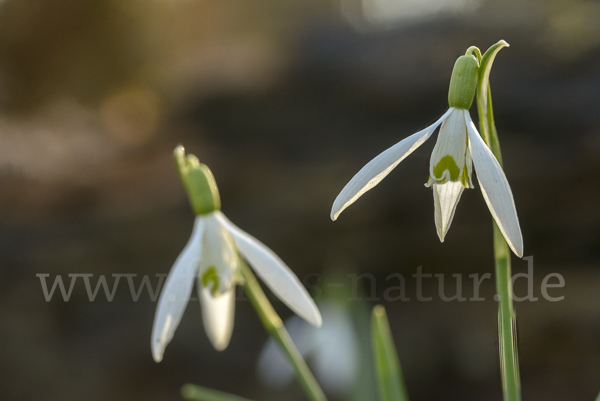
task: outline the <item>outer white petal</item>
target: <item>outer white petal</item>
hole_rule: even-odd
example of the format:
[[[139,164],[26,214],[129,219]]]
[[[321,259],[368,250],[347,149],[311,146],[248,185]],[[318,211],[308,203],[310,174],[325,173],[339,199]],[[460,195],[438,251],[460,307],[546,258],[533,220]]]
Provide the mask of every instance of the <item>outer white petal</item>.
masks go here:
[[[322,322],[321,314],[310,296],[297,277],[275,253],[259,241],[242,230],[229,221],[221,212],[215,212],[215,215],[223,225],[232,235],[242,255],[247,259],[254,270],[271,289],[276,296],[280,299],[297,314],[315,326],[320,326]]]
[[[523,253],[523,242],[517,214],[512,193],[504,173],[496,158],[480,136],[467,111],[465,111],[465,117],[468,129],[469,139],[469,144],[478,180],[485,200],[492,215],[510,247],[518,257],[522,257]]]
[[[433,132],[452,112],[453,108],[450,108],[444,115],[433,124],[422,130],[406,138],[377,156],[361,169],[342,190],[335,200],[331,212],[331,219],[335,221],[342,211],[353,203],[366,192],[375,186],[393,170],[396,166],[429,138]]]
[[[190,239],[181,253],[176,260],[167,278],[159,299],[153,326],[151,347],[154,360],[159,363],[162,359],[165,347],[170,342],[184,312],[191,294],[202,251],[202,243],[205,226],[205,221],[202,216],[198,216],[195,221],[193,231]]]
[[[214,347],[217,351],[221,351],[227,348],[231,338],[234,320],[235,300],[235,285],[232,285],[228,291],[215,297],[211,293],[209,289],[203,288],[199,285],[200,300],[204,327],[208,337]]]
[[[444,242],[444,239],[453,219],[457,205],[464,188],[461,182],[452,182],[450,181],[444,184],[433,184],[433,189],[435,212],[435,223],[438,236],[441,242]]]

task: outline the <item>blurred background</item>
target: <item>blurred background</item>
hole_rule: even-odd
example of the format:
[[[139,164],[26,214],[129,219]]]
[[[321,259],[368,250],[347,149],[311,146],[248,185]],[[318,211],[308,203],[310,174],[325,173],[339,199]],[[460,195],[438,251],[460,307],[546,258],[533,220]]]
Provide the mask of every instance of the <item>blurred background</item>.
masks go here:
[[[49,287],[57,275],[92,274],[92,287],[100,275],[135,274],[136,287],[147,274],[155,287],[158,274],[166,274],[190,235],[193,218],[172,160],[172,150],[179,142],[212,168],[221,191],[223,210],[231,220],[272,247],[323,302],[325,277],[334,270],[337,282],[352,292],[352,273],[372,273],[375,291],[364,279],[362,301],[351,301],[356,344],[368,345],[368,312],[376,302],[386,306],[412,400],[501,400],[493,279],[480,287],[486,302],[417,302],[412,275],[420,265],[425,273],[438,274],[493,274],[491,219],[478,187],[464,193],[446,241],[441,245],[435,233],[431,190],[425,188],[432,139],[333,223],[328,217],[332,202],[346,182],[370,159],[388,147],[436,120],[447,109],[447,90],[453,63],[472,44],[484,50],[502,38],[512,45],[498,54],[491,77],[497,126],[523,232],[526,256],[534,256],[534,291],[541,301],[516,303],[524,400],[592,400],[600,390],[600,89],[600,2],[580,0],[325,0],[146,0],[1,0],[0,5],[0,317],[0,400],[180,400],[179,389],[187,381],[260,400],[304,400],[298,384],[269,388],[255,371],[267,336],[248,301],[238,300],[234,333],[229,348],[220,354],[211,347],[202,328],[199,304],[191,302],[161,364],[152,362],[150,335],[156,305],[145,293],[134,303],[124,277],[111,303],[101,291],[92,303],[80,277],[67,303],[57,293],[47,303],[38,274],[46,274]],[[368,373],[369,354],[357,352],[359,393],[351,388],[330,393],[332,400],[376,400]],[[393,282],[385,279],[394,272],[406,276],[408,302],[377,300]],[[551,303],[540,297],[540,282],[549,273],[562,273],[566,286],[550,293],[565,300]],[[424,294],[437,294],[437,280],[425,280]],[[513,257],[513,273],[526,272],[527,263]],[[281,303],[273,302],[284,319],[292,315]],[[447,295],[454,294],[454,283],[446,279]],[[522,279],[515,291],[523,294],[527,283]],[[465,296],[472,296],[472,286],[465,284]]]

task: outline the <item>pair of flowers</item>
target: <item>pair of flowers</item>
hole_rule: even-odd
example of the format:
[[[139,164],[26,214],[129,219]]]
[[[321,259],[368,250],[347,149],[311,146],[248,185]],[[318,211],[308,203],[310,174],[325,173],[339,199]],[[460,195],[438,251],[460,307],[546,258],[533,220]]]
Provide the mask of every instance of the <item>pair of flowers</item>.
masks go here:
[[[158,362],[162,359],[165,347],[171,339],[189,300],[193,285],[197,281],[205,331],[216,350],[226,349],[232,333],[235,298],[235,285],[242,280],[239,273],[240,255],[245,258],[278,298],[305,320],[318,327],[323,322],[319,310],[294,273],[266,246],[230,222],[220,211],[220,199],[215,180],[210,170],[193,156],[186,156],[181,146],[174,151],[181,178],[197,217],[191,237],[170,272],[160,296],[152,333],[152,350],[154,359]],[[433,189],[437,233],[442,243],[451,223],[459,200],[465,188],[473,188],[472,175],[474,165],[483,196],[495,221],[513,252],[521,258],[523,251],[523,242],[513,197],[506,177],[498,161],[481,137],[471,119],[469,112],[476,91],[479,63],[475,57],[467,55],[459,58],[454,67],[450,84],[448,111],[432,125],[406,138],[377,156],[355,175],[336,198],[331,213],[332,220],[336,220],[340,213],[383,179],[404,159],[427,140],[441,124],[439,136],[431,156],[429,178],[425,185]]]

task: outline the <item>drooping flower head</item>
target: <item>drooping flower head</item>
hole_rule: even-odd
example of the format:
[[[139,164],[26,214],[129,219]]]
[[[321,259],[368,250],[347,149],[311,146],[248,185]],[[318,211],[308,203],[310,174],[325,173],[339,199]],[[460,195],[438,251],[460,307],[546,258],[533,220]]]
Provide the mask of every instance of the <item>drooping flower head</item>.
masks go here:
[[[472,121],[468,110],[472,104],[477,87],[479,68],[478,60],[473,55],[466,55],[458,58],[453,69],[448,96],[449,108],[444,115],[431,125],[399,142],[373,159],[358,172],[343,189],[334,201],[331,213],[331,219],[336,220],[340,213],[383,179],[403,160],[426,141],[441,124],[440,132],[430,160],[429,178],[425,186],[433,189],[435,213],[435,222],[438,235],[442,243],[451,224],[460,197],[465,188],[473,188],[472,178],[473,164],[485,200],[492,215],[510,247],[517,256],[521,257],[523,253],[522,237],[512,193],[504,173],[498,161],[481,137]]]
[[[159,299],[152,332],[152,351],[155,361],[160,362],[166,346],[172,338],[190,298],[194,281],[197,285],[205,330],[210,341],[217,350],[224,350],[228,345],[232,334],[235,303],[235,285],[241,282],[240,267],[240,256],[244,257],[273,292],[279,298],[297,314],[315,326],[320,326],[322,321],[319,311],[311,298],[296,276],[277,255],[263,244],[230,222],[220,210],[221,204],[216,182],[209,168],[192,155],[185,156],[183,146],[175,148],[174,156],[183,183],[196,216],[191,238],[175,262],[167,278]]]

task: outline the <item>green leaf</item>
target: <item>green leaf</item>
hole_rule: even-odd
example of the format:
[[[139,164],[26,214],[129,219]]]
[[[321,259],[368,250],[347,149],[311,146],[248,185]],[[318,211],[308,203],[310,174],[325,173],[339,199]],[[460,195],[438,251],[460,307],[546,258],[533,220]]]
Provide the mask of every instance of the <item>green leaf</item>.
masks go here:
[[[227,393],[191,384],[187,384],[182,387],[181,392],[183,398],[187,400],[200,401],[249,401],[251,400],[241,397],[237,396]]]
[[[393,340],[386,313],[383,306],[379,305],[374,308],[372,313],[371,328],[373,352],[376,371],[379,388],[380,401],[408,401],[409,399],[402,373],[402,371]]]
[[[596,399],[596,401],[600,401],[600,395],[599,393]]]

